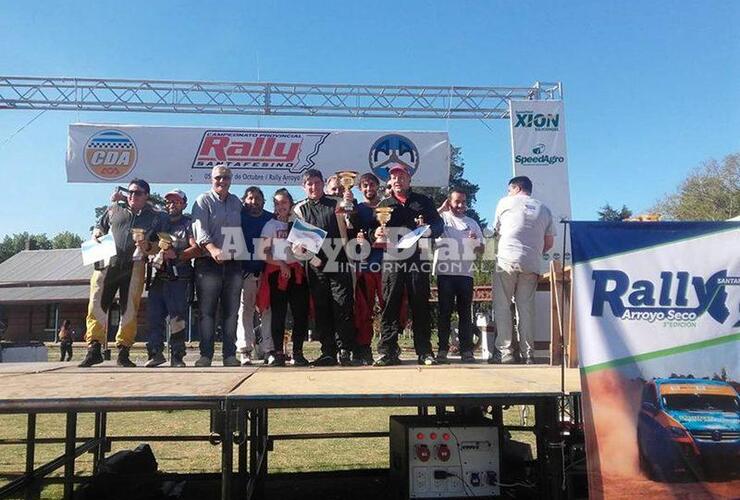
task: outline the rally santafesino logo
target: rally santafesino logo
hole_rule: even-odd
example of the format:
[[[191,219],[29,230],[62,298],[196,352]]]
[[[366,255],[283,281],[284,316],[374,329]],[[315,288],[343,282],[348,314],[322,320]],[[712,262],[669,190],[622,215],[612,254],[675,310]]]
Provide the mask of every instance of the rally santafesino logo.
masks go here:
[[[706,279],[701,276],[691,276],[689,272],[662,271],[658,283],[647,279],[632,280],[627,273],[617,270],[594,270],[592,274],[594,289],[591,312],[591,316],[602,317],[609,309],[614,317],[624,321],[641,321],[652,323],[661,321],[670,322],[667,326],[676,326],[687,327],[694,326],[697,319],[705,314],[722,325],[731,314],[727,304],[728,295],[725,286],[739,283],[736,277],[728,277],[727,270],[717,271]]]

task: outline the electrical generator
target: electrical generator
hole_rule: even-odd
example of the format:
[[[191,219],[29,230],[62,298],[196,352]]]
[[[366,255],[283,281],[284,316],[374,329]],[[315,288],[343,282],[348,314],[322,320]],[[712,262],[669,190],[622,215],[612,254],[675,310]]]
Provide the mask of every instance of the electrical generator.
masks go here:
[[[499,495],[500,465],[500,441],[499,428],[492,425],[491,419],[445,416],[390,416],[390,476],[392,483],[402,498],[436,498],[487,497]]]

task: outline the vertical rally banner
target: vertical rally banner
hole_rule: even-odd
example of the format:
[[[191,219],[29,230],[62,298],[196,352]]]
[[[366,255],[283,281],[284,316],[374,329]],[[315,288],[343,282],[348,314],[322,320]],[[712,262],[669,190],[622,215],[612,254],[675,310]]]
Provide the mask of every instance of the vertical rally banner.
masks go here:
[[[541,201],[550,209],[556,224],[564,218],[571,219],[571,209],[564,123],[563,101],[526,101],[510,101],[510,110],[513,170],[515,176],[527,176],[532,180],[534,188],[532,195]],[[560,260],[567,264],[570,260],[570,250],[566,245],[566,256],[562,255],[564,234],[557,234],[553,247],[544,255],[543,271],[547,270],[551,259]]]
[[[740,222],[683,222],[629,223],[573,222],[571,228],[574,269],[573,280],[583,400],[590,498],[736,498],[740,488],[740,401],[738,397],[740,370]]]

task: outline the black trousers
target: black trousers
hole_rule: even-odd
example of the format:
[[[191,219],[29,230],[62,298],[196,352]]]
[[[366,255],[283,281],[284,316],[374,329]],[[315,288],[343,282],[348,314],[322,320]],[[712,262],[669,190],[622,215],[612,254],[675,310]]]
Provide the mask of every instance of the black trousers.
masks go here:
[[[60,355],[61,353],[60,361],[65,361],[65,356],[67,356],[67,361],[72,360],[72,349],[73,343],[71,340],[67,341],[68,340],[64,340],[60,342]]]
[[[308,327],[309,303],[308,287],[304,278],[300,285],[296,283],[294,274],[292,274],[286,290],[280,290],[278,286],[280,272],[272,272],[268,278],[270,289],[271,333],[275,350],[282,353],[284,349],[284,337],[287,308],[290,304],[293,319],[292,338],[293,345],[292,349],[294,353],[302,351],[304,343],[307,337]]]
[[[381,335],[378,345],[378,352],[383,355],[394,355],[399,353],[398,338],[402,332],[403,326],[400,322],[400,310],[404,291],[407,292],[408,303],[412,321],[413,338],[415,351],[418,356],[432,353],[431,339],[430,282],[429,270],[424,268],[424,263],[400,263],[383,270],[382,281],[382,289],[384,301],[384,306],[381,317]]]
[[[472,329],[473,278],[468,276],[446,275],[439,275],[437,281],[438,286],[439,316],[438,332],[439,338],[439,350],[448,351],[451,328],[451,317],[453,310],[457,311],[459,322],[458,329],[460,352],[473,351]]]
[[[308,284],[314,307],[315,329],[321,344],[321,355],[336,356],[338,349],[347,350],[352,350],[354,345],[355,331],[353,320],[354,299],[353,294],[352,278],[350,272],[325,273],[316,269],[308,264]]]

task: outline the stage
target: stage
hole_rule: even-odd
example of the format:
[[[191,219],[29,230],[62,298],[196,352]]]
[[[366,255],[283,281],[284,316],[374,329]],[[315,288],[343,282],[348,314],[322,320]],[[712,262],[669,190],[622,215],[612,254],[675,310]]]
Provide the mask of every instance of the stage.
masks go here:
[[[578,370],[542,365],[449,365],[421,367],[412,361],[405,361],[403,366],[389,367],[276,368],[260,366],[225,368],[118,368],[111,361],[85,370],[63,363],[36,363],[0,364],[0,413],[28,414],[27,453],[33,454],[36,413],[63,413],[67,415],[65,455],[51,468],[44,466],[33,469],[0,490],[0,498],[7,497],[63,465],[65,472],[65,498],[71,498],[74,481],[74,457],[92,451],[96,465],[103,460],[110,443],[106,420],[107,412],[193,409],[211,411],[213,435],[202,438],[220,441],[222,454],[221,498],[228,499],[238,490],[240,497],[261,496],[266,476],[268,451],[281,436],[270,435],[268,429],[268,411],[275,408],[359,407],[417,407],[421,415],[433,409],[436,414],[458,408],[490,407],[494,426],[503,405],[534,405],[536,423],[531,429],[536,435],[542,493],[550,498],[559,491],[560,450],[551,451],[552,444],[560,441],[558,430],[562,375],[567,396],[581,392]],[[95,436],[81,443],[76,434],[77,413],[95,413]],[[239,458],[237,474],[232,469],[234,445]],[[324,438],[330,435],[317,433],[299,438]],[[168,439],[173,436],[151,436],[152,441]],[[366,437],[377,437],[380,433],[368,433]]]

